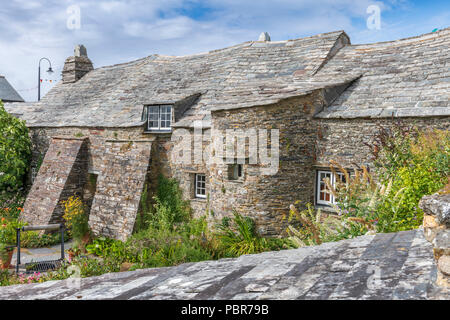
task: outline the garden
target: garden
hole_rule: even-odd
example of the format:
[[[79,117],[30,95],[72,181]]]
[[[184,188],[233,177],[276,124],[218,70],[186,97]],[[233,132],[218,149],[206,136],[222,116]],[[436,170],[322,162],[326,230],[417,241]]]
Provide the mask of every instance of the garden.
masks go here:
[[[236,212],[212,225],[205,217],[193,219],[189,201],[183,200],[181,191],[176,180],[160,176],[155,194],[151,199],[145,186],[133,235],[126,241],[92,236],[88,226],[88,217],[84,203],[78,197],[71,197],[63,203],[65,211],[64,215],[68,236],[73,242],[69,260],[57,270],[33,275],[15,275],[6,269],[0,271],[0,285],[9,285],[70,278],[74,265],[78,268],[81,278],[109,273],[147,268],[172,266],[184,263],[235,257],[240,255],[295,248],[356,237],[361,235],[416,229],[422,224],[423,213],[418,206],[419,200],[425,195],[439,191],[449,183],[449,168],[450,136],[448,131],[422,130],[398,122],[389,129],[380,127],[373,144],[368,146],[372,152],[374,166],[371,171],[363,166],[348,170],[335,161],[330,164],[331,170],[342,174],[345,178],[333,185],[329,180],[325,181],[329,190],[338,201],[333,207],[335,214],[330,215],[309,204],[296,203],[286,206],[290,208],[285,217],[287,228],[284,238],[265,238],[258,234],[253,220]],[[15,242],[15,229],[25,225],[20,219],[25,196],[24,189],[31,151],[27,128],[23,122],[8,115],[0,104],[0,261],[7,261]],[[58,243],[61,239],[59,234],[43,234],[27,232],[21,242],[24,247],[43,247]]]

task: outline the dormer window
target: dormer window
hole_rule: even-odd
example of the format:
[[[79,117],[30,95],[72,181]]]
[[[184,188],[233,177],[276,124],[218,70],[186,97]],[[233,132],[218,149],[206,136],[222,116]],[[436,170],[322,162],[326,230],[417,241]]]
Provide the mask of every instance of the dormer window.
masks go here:
[[[172,112],[172,105],[152,105],[150,106],[145,106],[143,117],[143,120],[146,120],[146,131],[157,131],[170,132],[171,130],[172,121],[173,117]]]

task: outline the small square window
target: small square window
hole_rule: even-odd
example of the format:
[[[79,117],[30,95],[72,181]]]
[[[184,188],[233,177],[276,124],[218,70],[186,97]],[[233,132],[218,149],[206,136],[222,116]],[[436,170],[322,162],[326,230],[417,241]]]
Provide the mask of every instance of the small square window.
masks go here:
[[[204,174],[195,174],[195,197],[198,198],[206,198],[206,175]]]
[[[243,165],[241,164],[230,164],[232,165],[228,165],[228,179],[231,180],[239,180],[243,178]]]
[[[146,106],[143,115],[147,115],[147,130],[152,131],[170,131],[172,122],[172,106],[168,105],[163,105],[159,106]]]

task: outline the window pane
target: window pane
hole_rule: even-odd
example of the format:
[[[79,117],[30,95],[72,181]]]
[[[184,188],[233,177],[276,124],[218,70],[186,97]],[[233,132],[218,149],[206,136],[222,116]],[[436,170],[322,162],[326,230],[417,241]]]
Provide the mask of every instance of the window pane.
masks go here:
[[[203,174],[196,174],[195,193],[196,197],[206,197],[206,176]]]
[[[332,199],[332,196],[326,184],[325,179],[329,179],[332,184],[333,181],[331,172],[326,172],[320,171],[318,174],[318,178],[317,187],[318,191],[317,192],[318,196],[317,200],[324,204],[330,203]]]
[[[148,128],[159,129],[159,106],[149,106],[148,115]]]

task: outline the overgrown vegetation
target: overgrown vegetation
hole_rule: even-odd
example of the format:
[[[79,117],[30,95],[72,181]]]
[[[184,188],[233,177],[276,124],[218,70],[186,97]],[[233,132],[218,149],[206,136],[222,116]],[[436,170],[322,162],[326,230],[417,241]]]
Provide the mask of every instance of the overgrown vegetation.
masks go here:
[[[36,274],[26,277],[22,275],[6,277],[0,274],[0,280],[3,285],[22,283],[42,282],[47,280],[64,279],[70,277],[70,267],[77,266],[81,277],[87,277],[106,273],[143,268],[172,266],[188,262],[193,262],[230,257],[272,250],[278,250],[296,246],[289,239],[270,239],[261,237],[256,233],[254,221],[235,212],[231,218],[224,218],[219,225],[209,227],[206,217],[192,219],[189,202],[182,199],[182,192],[174,179],[170,179],[160,176],[155,197],[149,202],[147,188],[145,188],[141,201],[141,211],[136,222],[135,232],[126,242],[102,237],[94,239],[85,247],[87,255],[79,251],[77,256],[58,270],[44,274]],[[64,217],[74,239],[83,238],[86,233],[87,222],[81,201],[73,197],[65,202],[65,213]]]
[[[6,112],[1,101],[0,102],[0,191],[1,193],[18,191],[24,184],[27,171],[29,167],[31,152],[31,142],[28,133],[28,129],[25,124],[25,121],[18,119]]]
[[[90,236],[90,232],[88,224],[88,217],[85,211],[85,207],[82,201],[77,197],[71,197],[61,203],[64,205],[65,211],[63,218],[65,221],[65,226],[74,241],[74,250],[80,250],[84,251],[84,247],[89,241]]]
[[[389,129],[381,128],[371,148],[373,156],[374,169],[372,173],[365,166],[357,167],[351,172],[335,161],[330,164],[331,171],[342,173],[345,179],[334,184],[326,180],[327,187],[338,203],[334,207],[336,215],[325,214],[308,203],[305,209],[299,211],[295,205],[291,205],[289,213],[286,217],[288,237],[280,239],[262,237],[257,232],[253,220],[236,212],[230,217],[223,218],[219,224],[209,225],[206,217],[194,219],[188,201],[183,200],[182,193],[176,181],[160,175],[155,197],[149,199],[148,186],[144,189],[133,235],[126,242],[102,237],[91,240],[83,204],[78,198],[71,198],[65,202],[65,218],[71,234],[76,241],[76,247],[87,249],[57,271],[41,274],[12,276],[0,271],[0,281],[2,285],[37,282],[66,278],[71,275],[70,267],[77,266],[82,278],[107,273],[141,268],[173,266],[181,263],[223,258],[274,250],[313,245],[379,232],[393,232],[415,228],[422,224],[423,213],[418,207],[418,202],[424,195],[433,193],[443,188],[448,181],[449,171],[450,136],[448,131],[421,131],[398,123]],[[0,242],[7,243],[12,241],[13,231],[17,226],[23,200],[18,197],[1,206],[0,214],[5,227],[0,233]],[[41,245],[55,241],[59,235],[43,237],[28,232],[22,243]]]
[[[372,147],[375,170],[374,174],[369,173],[367,169],[363,166],[352,175],[340,165],[334,162],[331,167],[332,171],[338,170],[344,174],[347,182],[337,181],[335,188],[327,180],[327,185],[336,198],[339,204],[335,208],[338,214],[344,217],[356,217],[378,232],[394,232],[413,229],[419,227],[423,220],[423,213],[418,204],[423,196],[436,192],[443,188],[449,180],[450,160],[450,135],[448,131],[432,130],[421,130],[398,123],[389,129],[381,128]]]

